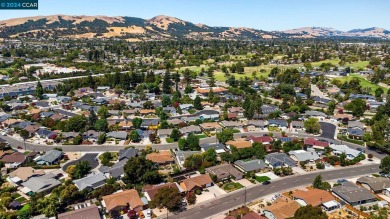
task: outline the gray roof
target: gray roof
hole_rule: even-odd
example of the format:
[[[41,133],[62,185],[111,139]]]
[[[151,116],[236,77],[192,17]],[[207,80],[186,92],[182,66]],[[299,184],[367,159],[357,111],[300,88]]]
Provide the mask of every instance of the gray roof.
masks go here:
[[[365,176],[360,178],[358,178],[357,181],[358,182],[363,184],[367,184],[374,192],[379,192],[385,189],[390,187],[390,179],[386,177],[369,177]]]
[[[284,164],[285,164],[291,167],[296,166],[296,162],[289,157],[284,153],[273,153],[266,155],[265,160],[268,161],[270,165],[275,166],[280,166]]]
[[[188,126],[186,127],[180,128],[180,132],[183,133],[188,133],[197,132],[201,132],[201,128],[199,126],[191,125],[192,126]]]
[[[362,188],[351,182],[347,181],[347,182],[342,183],[342,185],[338,186],[332,188],[332,190],[336,195],[340,197],[344,200],[349,203],[360,202],[365,200],[369,200],[376,199],[376,198],[371,192],[366,189]]]
[[[294,151],[290,151],[289,154],[295,156],[299,162],[304,161],[316,160],[320,159],[320,158],[316,152],[312,151],[310,152],[302,150],[296,150]]]
[[[112,177],[116,178],[121,177],[124,173],[124,167],[129,159],[125,158],[116,163],[111,167],[103,166],[100,167],[99,170],[102,173],[107,173]]]
[[[206,167],[206,171],[210,174],[216,175],[219,180],[222,179],[232,176],[236,178],[237,179],[241,179],[243,176],[244,175],[230,164],[226,163],[220,165],[207,168]]]
[[[35,177],[30,178],[30,179],[23,183],[21,184],[25,187],[26,187],[33,192],[38,193],[47,191],[52,189],[62,184],[61,183],[61,182],[56,179],[54,179],[54,175],[52,174],[46,174],[46,175]]]
[[[262,107],[261,105],[262,114],[269,114],[280,110],[279,109],[277,106],[271,105],[263,105]]]
[[[241,122],[237,121],[222,121],[221,124],[223,127],[239,127],[243,125]]]
[[[263,127],[267,125],[268,123],[268,121],[264,120],[248,120],[247,126],[248,124],[248,126],[251,125],[258,127]]]
[[[291,126],[294,127],[304,127],[304,123],[301,121],[291,121]]]
[[[171,134],[173,129],[160,129],[159,131],[158,129],[158,134],[161,135],[170,135]]]
[[[108,138],[114,138],[119,139],[126,140],[127,138],[128,133],[125,131],[114,131],[112,132],[108,132],[107,135]]]
[[[235,165],[240,168],[246,172],[260,170],[262,170],[268,167],[268,166],[263,160],[257,159],[253,159],[255,160],[246,161],[242,160],[238,160],[234,162]]]
[[[49,163],[51,163],[58,159],[62,156],[63,152],[61,151],[56,150],[53,150],[46,152],[44,155],[37,159],[37,161],[45,161]]]
[[[358,121],[348,121],[348,128],[359,128],[363,129],[364,128],[364,124],[362,122]]]
[[[351,148],[346,145],[337,145],[331,144],[329,147],[336,151],[343,153],[347,154],[345,155],[350,155],[354,157],[355,157],[359,156],[362,152]]]
[[[287,127],[288,125],[286,120],[276,119],[269,119],[268,121],[269,125],[276,125],[284,127]]]
[[[347,131],[350,135],[362,137],[364,135],[365,131],[363,129],[357,128],[348,128]]]
[[[199,151],[176,151],[175,153],[177,158],[180,163],[180,161],[184,162],[186,158],[192,155],[197,154],[201,154],[201,152]]]
[[[141,122],[141,127],[151,126],[155,126],[159,124],[159,119],[143,119],[142,124]]]
[[[319,116],[326,117],[326,114],[322,112],[316,111],[306,111],[305,114],[307,116]]]
[[[80,191],[85,189],[88,188],[96,189],[97,188],[104,185],[105,184],[106,176],[102,173],[98,172],[100,173],[94,174],[92,174],[80,179],[76,180],[73,181],[75,185],[79,188]]]
[[[213,148],[217,151],[218,150],[226,150],[225,146],[223,144],[219,143],[204,143],[200,145],[201,148],[205,151],[206,151],[211,148]]]
[[[136,157],[138,152],[138,150],[133,148],[126,148],[128,149],[119,150],[119,160],[121,160],[125,158],[130,159],[128,158]]]

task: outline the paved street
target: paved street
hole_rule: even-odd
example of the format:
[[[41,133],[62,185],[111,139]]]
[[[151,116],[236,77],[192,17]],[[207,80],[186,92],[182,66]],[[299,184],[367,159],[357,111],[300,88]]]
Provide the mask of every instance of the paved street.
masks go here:
[[[90,165],[91,169],[92,169],[96,168],[99,164],[100,163],[96,160],[94,159],[97,157],[98,153],[87,153],[79,159],[68,162],[61,168],[65,171],[66,171],[67,167],[71,165],[76,165],[78,162],[83,161],[87,161]]]
[[[193,208],[175,215],[170,216],[169,218],[186,219],[193,219],[208,218],[214,215],[228,210],[244,204],[245,198],[245,190],[242,189],[238,191],[228,194],[225,196],[207,203],[201,204]],[[257,184],[246,189],[246,197],[247,203],[268,195],[290,190],[290,189],[311,184],[319,172],[302,175],[296,175],[282,178],[282,179],[275,181],[268,185]],[[373,173],[379,172],[379,164],[374,164],[372,165],[356,166],[344,168],[340,168],[328,171],[322,171],[321,174],[324,180],[331,180],[354,177],[362,175],[369,175]]]
[[[326,138],[333,139],[335,135],[336,130],[336,126],[333,124],[325,122],[319,122],[320,126],[321,126],[322,134],[319,136]]]

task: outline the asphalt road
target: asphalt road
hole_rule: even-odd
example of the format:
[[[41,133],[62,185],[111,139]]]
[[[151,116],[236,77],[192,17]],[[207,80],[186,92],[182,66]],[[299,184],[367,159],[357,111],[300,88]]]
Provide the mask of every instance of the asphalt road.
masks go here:
[[[243,189],[236,192],[230,193],[222,197],[187,210],[174,215],[169,216],[169,218],[180,219],[193,219],[208,218],[212,216],[244,204],[245,198],[245,190]],[[319,173],[317,172],[301,175],[296,175],[282,178],[282,179],[275,181],[268,185],[256,184],[258,185],[246,188],[246,199],[247,203],[268,195],[279,193],[298,187],[308,185],[312,183],[314,179]],[[364,175],[369,175],[373,173],[379,172],[379,164],[374,164],[370,165],[366,165],[349,167],[320,172],[324,180],[333,180]]]
[[[325,138],[334,139],[335,134],[336,130],[336,126],[334,124],[323,122],[319,122],[320,126],[321,126],[322,134],[320,136]]]
[[[96,168],[99,164],[100,163],[96,160],[93,159],[96,158],[98,154],[99,153],[86,153],[86,154],[77,160],[75,160],[68,162],[62,167],[63,171],[66,171],[67,167],[71,165],[76,165],[78,162],[83,161],[87,161],[92,169]]]

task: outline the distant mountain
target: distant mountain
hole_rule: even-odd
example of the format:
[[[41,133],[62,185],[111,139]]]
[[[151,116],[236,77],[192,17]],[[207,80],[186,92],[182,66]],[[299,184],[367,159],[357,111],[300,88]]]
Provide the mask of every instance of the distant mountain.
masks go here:
[[[336,30],[331,28],[313,27],[306,27],[283,31],[265,31],[251,28],[241,27],[213,27],[202,24],[196,24],[176,18],[162,15],[147,19],[132,17],[118,16],[114,17],[104,16],[80,16],[58,15],[52,15],[50,16],[42,16],[18,18],[0,21],[0,38],[25,37],[51,37],[56,38],[60,37],[83,38],[95,37],[100,38],[106,37],[107,38],[114,37],[128,40],[129,41],[139,41],[177,39],[183,38],[188,39],[238,39],[249,40],[279,38],[310,38],[333,37],[372,37],[390,39],[390,31],[379,28],[357,29],[346,32]]]

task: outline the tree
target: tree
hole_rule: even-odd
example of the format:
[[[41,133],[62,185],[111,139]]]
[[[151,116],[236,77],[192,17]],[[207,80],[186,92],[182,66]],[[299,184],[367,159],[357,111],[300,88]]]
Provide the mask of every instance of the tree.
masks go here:
[[[336,102],[333,100],[328,103],[328,108],[326,113],[328,114],[326,115],[333,115],[334,113],[334,111],[336,107]]]
[[[98,111],[97,113],[98,115],[101,119],[105,119],[109,117],[109,113],[107,108],[104,106],[102,106]]]
[[[196,203],[196,196],[194,192],[188,192],[186,196],[187,203],[190,205],[192,205]]]
[[[304,127],[306,130],[306,132],[311,133],[319,133],[321,128],[319,122],[317,118],[309,118],[304,121]]]
[[[225,129],[224,129],[220,132],[217,133],[217,137],[218,141],[222,144],[225,144],[227,141],[235,139],[234,138],[234,130],[232,129],[227,128]]]
[[[214,148],[210,148],[205,152],[203,154],[204,160],[213,164],[215,164],[217,161],[217,154]]]
[[[169,187],[166,187],[159,189],[152,202],[152,206],[153,205],[160,209],[162,208],[166,208],[170,211],[176,211],[180,209],[182,200],[182,197],[180,193],[176,188]]]
[[[136,117],[132,119],[132,121],[134,128],[138,129],[138,127],[139,129],[141,125],[143,120],[141,119],[143,118]]]
[[[85,116],[81,115],[76,115],[78,116],[74,116],[68,119],[68,121],[65,127],[66,130],[64,131],[70,131],[79,132],[83,130],[85,130],[87,124],[87,120]]]
[[[21,129],[19,134],[21,134],[19,135],[23,138],[24,148],[26,151],[26,146],[25,141],[29,136],[30,135],[28,131],[24,129]]]
[[[108,131],[108,123],[106,119],[100,119],[96,121],[94,125],[94,128],[98,131],[104,132]]]
[[[313,207],[312,205],[308,205],[298,209],[294,214],[294,215],[293,219],[313,219],[311,218],[320,219],[328,219],[328,217],[326,213],[322,211],[322,210],[319,206]]]
[[[186,157],[185,161],[183,165],[185,168],[193,170],[199,169],[202,165],[203,161],[203,158],[201,154],[193,154],[187,157]]]
[[[203,106],[201,104],[201,98],[199,96],[196,96],[195,100],[194,98],[194,108],[198,110],[202,110],[203,108]]]
[[[172,82],[170,78],[170,73],[168,69],[165,74],[163,79],[163,83],[162,87],[164,95],[165,94],[170,94],[171,92],[171,90]]]
[[[180,131],[176,128],[174,128],[171,133],[170,135],[170,139],[171,137],[174,141],[178,141],[180,137]]]
[[[195,151],[196,151],[200,149],[199,144],[199,137],[191,133],[190,133],[187,138],[187,143],[190,150]]]
[[[382,172],[388,174],[386,173],[390,173],[390,155],[389,155],[385,157],[381,160],[380,167],[380,168]]]
[[[352,100],[351,102],[345,105],[345,109],[352,112],[353,116],[358,117],[362,116],[364,113],[366,109],[366,101],[362,99],[357,99],[359,98]]]
[[[139,135],[138,131],[137,130],[133,130],[130,134],[130,137],[131,141],[135,142],[138,141],[140,136]]]
[[[79,134],[78,136],[74,137],[73,141],[73,145],[80,145],[82,142],[82,138]]]
[[[167,106],[171,105],[171,100],[169,96],[163,96],[162,102],[162,106],[164,107],[168,107]]]
[[[38,199],[37,206],[39,213],[43,214],[48,217],[51,217],[56,215],[59,211],[61,205],[58,198],[54,196],[50,196],[40,199]]]
[[[178,145],[179,149],[183,151],[187,149],[187,142],[185,138],[180,138],[178,141]]]
[[[44,91],[44,90],[40,81],[38,80],[36,88],[36,96],[38,99],[42,99]]]
[[[327,190],[331,188],[329,183],[325,181],[322,180],[322,177],[320,173],[319,175],[317,175],[313,182],[313,187],[319,189],[323,190]]]
[[[69,174],[67,175],[71,178],[73,178],[74,172],[75,174],[76,166],[77,165],[69,165],[66,169],[66,171],[65,172]]]
[[[125,172],[124,182],[129,183],[134,185],[149,184],[157,184],[161,182],[161,177],[158,172],[158,170],[156,166],[152,161],[148,160],[143,156],[139,156],[141,157],[134,157],[129,159],[126,163],[124,167],[124,174]]]
[[[75,169],[73,176],[74,179],[79,179],[83,177],[89,173],[91,169],[90,165],[88,161],[80,161],[76,164]]]
[[[99,144],[104,144],[106,140],[106,133],[103,133],[99,135],[97,142]]]

